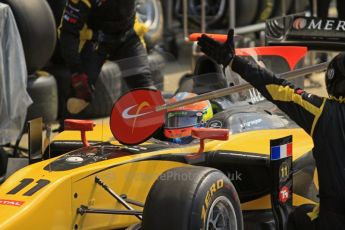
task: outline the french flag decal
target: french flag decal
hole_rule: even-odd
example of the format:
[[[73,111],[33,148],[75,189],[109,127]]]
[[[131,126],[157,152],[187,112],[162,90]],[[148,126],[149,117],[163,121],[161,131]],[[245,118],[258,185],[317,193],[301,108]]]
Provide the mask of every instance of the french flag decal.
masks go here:
[[[288,136],[288,137],[281,138],[279,139],[271,140],[271,160],[278,160],[293,156],[292,155],[292,136]]]

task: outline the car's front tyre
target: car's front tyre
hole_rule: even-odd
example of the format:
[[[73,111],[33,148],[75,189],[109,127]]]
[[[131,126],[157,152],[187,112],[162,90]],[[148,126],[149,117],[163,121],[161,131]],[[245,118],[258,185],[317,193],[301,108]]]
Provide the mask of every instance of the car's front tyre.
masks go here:
[[[156,180],[149,193],[145,204],[143,216],[142,229],[159,230],[157,229],[174,230],[201,230],[230,229],[232,230],[243,229],[242,214],[240,208],[240,204],[236,190],[229,179],[221,172],[215,169],[202,167],[182,167],[169,170],[165,172]]]

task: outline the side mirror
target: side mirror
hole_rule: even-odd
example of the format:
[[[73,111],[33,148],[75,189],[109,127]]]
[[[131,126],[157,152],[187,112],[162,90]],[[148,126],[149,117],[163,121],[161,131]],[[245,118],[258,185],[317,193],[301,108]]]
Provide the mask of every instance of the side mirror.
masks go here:
[[[86,138],[85,132],[88,131],[93,131],[94,126],[95,126],[94,122],[90,120],[84,120],[70,119],[66,119],[64,122],[64,130],[73,131],[80,131],[81,133],[81,138],[84,145],[86,147],[90,146]]]
[[[41,161],[43,157],[42,148],[42,139],[43,121],[41,117],[28,121],[28,137],[29,157],[29,164],[35,163]]]
[[[229,129],[209,128],[193,128],[191,133],[194,138],[200,139],[200,147],[198,153],[199,154],[200,154],[204,151],[205,139],[218,140],[224,141],[228,140],[229,136]]]

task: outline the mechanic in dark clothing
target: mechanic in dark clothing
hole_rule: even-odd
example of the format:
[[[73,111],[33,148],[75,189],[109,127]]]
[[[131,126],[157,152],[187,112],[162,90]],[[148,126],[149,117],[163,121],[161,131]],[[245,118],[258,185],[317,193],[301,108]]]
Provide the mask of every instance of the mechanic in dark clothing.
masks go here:
[[[67,108],[70,113],[76,114],[82,111],[89,103],[92,99],[93,90],[102,66],[106,59],[117,60],[128,89],[143,87],[152,87],[151,73],[149,67],[147,53],[138,36],[133,29],[136,18],[135,7],[135,0],[68,0],[61,20],[61,24],[59,28],[59,33],[63,57],[71,72],[72,96],[67,102]]]
[[[224,67],[230,64],[233,71],[237,73],[256,88],[269,100],[274,103],[301,127],[313,137],[314,145],[313,153],[318,171],[319,185],[319,195],[320,199],[319,214],[312,218],[314,213],[311,209],[304,206],[296,209],[289,221],[289,229],[314,229],[323,230],[327,229],[338,230],[345,229],[345,53],[341,53],[332,60],[329,65],[326,74],[326,84],[330,98],[324,98],[313,95],[293,86],[290,82],[278,78],[271,72],[241,57],[235,56],[235,52],[233,40],[233,30],[229,30],[227,43],[220,43],[204,35],[199,39],[198,43],[204,53],[214,59],[218,64],[222,64]]]

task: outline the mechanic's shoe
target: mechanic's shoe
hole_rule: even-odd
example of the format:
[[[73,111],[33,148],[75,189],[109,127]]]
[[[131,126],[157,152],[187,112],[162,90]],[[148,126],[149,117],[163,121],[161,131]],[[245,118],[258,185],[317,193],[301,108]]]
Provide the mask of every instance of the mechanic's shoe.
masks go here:
[[[78,114],[84,110],[84,109],[91,103],[87,101],[76,97],[72,97],[67,100],[67,109],[69,113],[74,114]]]

